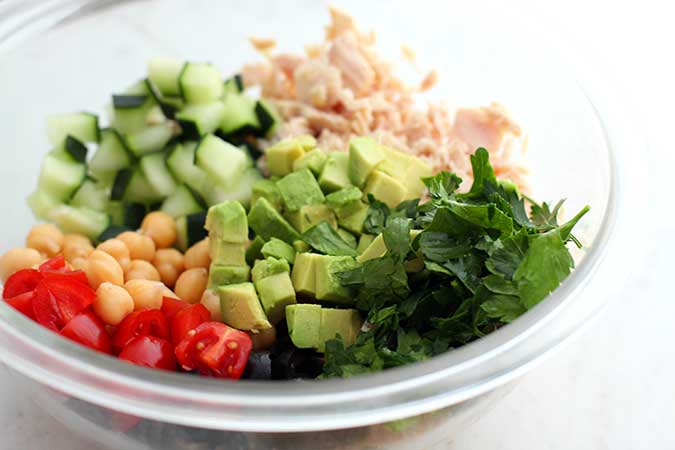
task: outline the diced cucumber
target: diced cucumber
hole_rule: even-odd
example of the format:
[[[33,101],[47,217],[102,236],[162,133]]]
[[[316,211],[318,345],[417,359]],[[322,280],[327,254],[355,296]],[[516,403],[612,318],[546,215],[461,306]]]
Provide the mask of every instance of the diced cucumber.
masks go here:
[[[222,97],[224,87],[222,79],[218,70],[210,64],[204,63],[186,63],[181,72],[179,79],[180,90],[183,97],[187,103],[209,103],[217,100]]]
[[[131,175],[124,191],[124,200],[130,202],[135,202],[147,205],[155,203],[162,200],[162,196],[154,190],[144,172],[139,167],[131,171]]]
[[[230,186],[226,188],[214,183],[206,195],[206,200],[209,205],[213,205],[228,200],[236,200],[243,204],[247,209],[250,205],[252,193],[252,188],[255,183],[263,178],[259,170],[254,167],[250,167],[241,175],[236,184]]]
[[[64,145],[64,150],[76,161],[81,163],[86,164],[87,160],[88,148],[78,139],[69,135],[65,138]]]
[[[146,154],[162,150],[172,138],[174,133],[174,123],[170,121],[142,129],[127,136],[127,141],[129,148],[133,154],[139,157]]]
[[[213,135],[210,134],[203,137],[195,151],[195,164],[204,171],[221,185],[227,188],[237,182],[244,169],[250,164],[246,154],[240,149]]]
[[[244,91],[244,87],[243,80],[241,74],[236,74],[224,81],[224,96],[231,92],[234,93],[241,93]]]
[[[86,208],[78,207],[67,205],[60,205],[53,210],[52,219],[55,223],[63,232],[70,233],[78,233],[83,234],[93,239],[97,238],[110,224],[110,218],[106,213]]]
[[[142,107],[148,99],[148,94],[113,94],[112,97],[113,109],[136,109]]]
[[[160,153],[154,153],[141,158],[139,165],[153,191],[163,198],[171,194],[176,188],[176,183],[169,170],[165,161],[164,154]]]
[[[86,165],[72,158],[70,154],[63,150],[48,153],[43,160],[41,171],[38,182],[38,187],[55,198],[61,200],[68,200],[72,195],[83,182],[86,175]]]
[[[106,211],[107,209],[110,195],[110,188],[103,185],[102,183],[87,179],[82,184],[71,199],[70,204],[73,206],[83,207],[99,211]]]
[[[195,165],[195,151],[197,146],[197,142],[185,142],[176,144],[167,159],[167,164],[174,177],[179,181],[185,184],[203,196],[206,190],[207,184],[207,176],[205,172]]]
[[[261,128],[255,110],[255,100],[243,94],[229,93],[225,97],[223,101],[225,108],[219,128],[224,134],[247,133],[255,133]]]
[[[47,131],[49,142],[55,146],[60,146],[68,135],[72,136],[83,142],[99,142],[99,131],[98,116],[90,113],[76,113],[70,114],[53,115],[47,118]]]
[[[175,218],[176,218],[205,210],[207,206],[203,204],[203,200],[197,197],[191,189],[185,185],[179,185],[172,194],[165,199],[160,209],[164,212]]]
[[[132,169],[122,169],[117,172],[114,178],[111,189],[110,200],[113,201],[118,201],[123,199],[128,185],[131,179],[132,173],[133,173]]]
[[[101,141],[97,150],[89,163],[89,168],[92,174],[105,179],[111,173],[115,173],[122,169],[127,168],[131,165],[131,158],[121,135],[114,129],[109,128],[101,130]]]
[[[183,61],[172,58],[166,58],[159,57],[149,60],[147,67],[148,77],[160,91],[164,96],[176,96],[180,95],[179,78],[185,64]]]
[[[134,229],[124,226],[116,225],[112,224],[107,227],[95,240],[95,242],[103,242],[107,240],[115,238],[124,232],[129,231],[134,231]]]
[[[128,96],[145,97],[145,101],[135,107],[130,107],[130,104],[122,105],[126,107],[116,107],[113,103],[113,113],[112,126],[120,132],[124,134],[128,134],[140,132],[148,126],[148,120],[150,113],[157,110],[158,105],[144,81],[140,81],[127,88],[122,95]],[[113,96],[114,103],[116,96]]]
[[[177,243],[176,245],[179,250],[184,251],[196,243],[207,237],[208,233],[204,227],[206,219],[207,212],[203,211],[178,218],[176,222],[177,226]]]
[[[259,126],[259,136],[266,137],[272,135],[275,131],[281,121],[278,113],[272,104],[262,99],[256,101],[254,110],[258,120]]]
[[[222,118],[225,111],[225,105],[220,101],[206,104],[199,104],[189,105],[176,114],[176,118],[179,122],[182,128],[184,135],[197,139],[205,134],[214,132],[218,128],[221,123]]]
[[[54,197],[45,191],[38,189],[28,196],[27,202],[36,218],[47,221],[51,221],[51,217],[55,208],[62,204],[61,200]]]
[[[147,89],[150,93],[156,103],[158,104],[163,116],[171,119],[175,118],[176,112],[184,107],[185,103],[181,96],[170,96],[162,94],[157,86],[153,82],[148,79],[145,80]]]
[[[145,205],[137,203],[126,203],[119,201],[110,201],[109,204],[108,211],[110,215],[112,225],[121,226],[136,230],[140,227],[141,223],[147,212],[147,208]]]

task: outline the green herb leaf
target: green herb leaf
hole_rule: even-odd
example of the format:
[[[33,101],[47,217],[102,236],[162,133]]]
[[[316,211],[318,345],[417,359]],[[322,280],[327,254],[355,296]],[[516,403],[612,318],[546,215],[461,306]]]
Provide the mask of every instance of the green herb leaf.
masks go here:
[[[356,256],[357,254],[354,248],[353,248],[339,236],[335,230],[326,222],[323,221],[309,229],[302,235],[302,239],[316,250],[327,255],[342,256]]]
[[[505,323],[510,323],[524,313],[526,309],[521,303],[518,297],[509,295],[494,295],[480,305],[481,309],[485,311],[490,318],[498,319]]]

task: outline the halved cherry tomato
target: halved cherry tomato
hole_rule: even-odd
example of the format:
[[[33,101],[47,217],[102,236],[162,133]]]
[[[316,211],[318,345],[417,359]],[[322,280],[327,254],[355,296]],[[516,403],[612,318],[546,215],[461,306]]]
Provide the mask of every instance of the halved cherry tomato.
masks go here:
[[[63,279],[70,279],[85,285],[85,286],[89,286],[88,280],[86,274],[80,270],[75,271],[61,272],[49,272],[43,274],[46,279],[55,275]]]
[[[174,298],[168,297],[163,297],[163,301],[162,303],[161,310],[164,314],[170,326],[172,323],[174,318],[178,312],[191,306],[185,301]]]
[[[211,320],[211,315],[208,309],[201,304],[193,304],[177,312],[171,325],[171,331],[172,341],[176,346],[186,336],[188,332],[194,329],[199,325],[203,323]]]
[[[119,354],[119,358],[137,365],[153,368],[174,371],[177,367],[172,345],[169,341],[153,336],[143,335],[145,336],[136,336],[129,341]]]
[[[16,272],[10,276],[4,284],[3,293],[3,298],[6,299],[12,298],[24,293],[35,290],[39,282],[43,279],[43,275],[38,270],[32,269],[24,269]]]
[[[16,296],[15,296],[6,300],[8,304],[20,312],[32,319],[35,320],[35,317],[33,309],[33,301],[36,293],[32,290]]]
[[[186,371],[197,369],[202,375],[222,378],[239,379],[246,366],[252,346],[252,342],[249,336],[245,333],[218,322],[206,322],[196,327],[194,334],[190,333],[184,337],[175,349],[176,356],[179,363]]]
[[[58,272],[56,273],[64,272],[68,272],[69,270],[64,257],[61,254],[48,260],[40,265],[38,270],[42,273],[47,273]]]
[[[111,354],[111,341],[104,324],[91,310],[86,310],[76,316],[65,325],[61,331],[62,335],[74,341],[101,352]]]
[[[93,303],[96,297],[95,293],[89,286],[77,281],[67,274],[59,274],[53,273],[41,280],[36,289],[36,294],[33,304],[33,308],[36,320],[46,327],[58,331],[83,310]]]
[[[112,340],[114,351],[119,352],[124,348],[130,340],[137,336],[152,336],[170,341],[170,329],[167,321],[163,313],[159,310],[155,309],[132,312],[122,321],[117,328]]]

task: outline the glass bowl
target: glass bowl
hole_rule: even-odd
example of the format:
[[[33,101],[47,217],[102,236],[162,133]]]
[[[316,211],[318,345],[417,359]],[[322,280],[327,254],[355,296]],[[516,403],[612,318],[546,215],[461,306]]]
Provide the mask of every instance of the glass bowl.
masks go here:
[[[420,64],[438,69],[442,78],[430,96],[459,105],[480,105],[495,100],[507,105],[529,134],[529,158],[535,197],[547,201],[566,196],[568,212],[591,204],[579,232],[586,247],[577,257],[577,268],[558,290],[523,317],[480,340],[426,362],[346,380],[235,383],[146,370],[88,351],[30,322],[4,304],[0,304],[0,359],[15,372],[17,385],[63,423],[113,448],[210,449],[418,449],[441,445],[510,389],[512,382],[593,319],[629,275],[628,265],[616,263],[633,257],[631,246],[618,245],[632,229],[624,206],[637,198],[635,174],[640,163],[634,153],[644,148],[602,78],[580,66],[526,15],[489,2],[472,2],[455,11],[443,2],[429,2],[422,8],[411,2],[349,2],[337,5],[354,14],[363,27],[376,29],[383,54],[395,57],[402,42],[418,51]],[[20,244],[33,219],[24,201],[35,185],[41,157],[48,149],[43,126],[46,114],[82,110],[101,112],[111,92],[128,85],[144,72],[147,58],[159,55],[211,61],[228,73],[258,58],[245,39],[252,35],[277,37],[281,48],[300,52],[304,43],[320,41],[329,16],[325,4],[311,0],[287,2],[183,1],[27,0],[0,4],[0,94],[3,115],[0,124],[6,162],[0,165],[0,182],[3,188],[2,251]]]

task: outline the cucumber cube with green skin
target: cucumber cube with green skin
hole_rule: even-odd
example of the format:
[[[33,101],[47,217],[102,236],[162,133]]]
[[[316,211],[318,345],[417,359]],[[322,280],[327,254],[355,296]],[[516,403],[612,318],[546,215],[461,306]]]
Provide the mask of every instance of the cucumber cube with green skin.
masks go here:
[[[300,232],[303,233],[312,227],[323,221],[327,222],[332,228],[337,229],[337,222],[334,212],[325,204],[316,204],[312,205],[303,206],[300,210],[292,212],[287,212],[285,216],[293,227]]]
[[[228,187],[235,186],[246,168],[250,167],[251,163],[247,156],[242,150],[211,134],[203,136],[195,151],[195,164],[223,186]]]
[[[285,176],[276,183],[287,211],[296,211],[305,206],[324,202],[325,198],[322,191],[312,173],[309,169],[303,169],[297,172],[293,172]]]
[[[38,188],[56,199],[63,200],[69,199],[85,179],[86,171],[86,165],[74,159],[70,154],[63,150],[48,153],[42,163],[40,174],[38,181]]]
[[[253,266],[255,261],[255,260],[263,258],[261,250],[265,242],[260,236],[256,236],[249,246],[246,250],[245,257],[247,264]]]
[[[255,100],[243,94],[229,92],[225,97],[223,101],[224,107],[224,111],[220,125],[220,130],[227,135],[241,132],[245,133],[259,131],[260,125],[255,110]]]
[[[210,237],[226,242],[235,243],[248,243],[248,222],[246,212],[240,202],[231,200],[220,203],[209,208],[206,220],[205,227],[209,232]]]
[[[349,175],[349,154],[342,152],[334,152],[329,155],[319,178],[319,185],[325,193],[331,193],[352,186]]]
[[[279,259],[283,259],[291,264],[295,261],[296,251],[292,246],[287,243],[276,238],[272,238],[270,241],[264,244],[261,249],[261,253],[265,258],[269,257],[273,257]]]
[[[337,274],[355,268],[357,264],[354,258],[347,256],[333,256],[321,255],[316,259],[315,266],[316,299],[345,305],[349,305],[353,304],[353,293],[351,289],[341,284]]]
[[[286,317],[290,338],[294,345],[298,348],[314,348],[318,347],[321,324],[321,306],[313,304],[297,304],[286,306]]]
[[[213,133],[218,128],[225,113],[225,105],[219,101],[205,104],[188,105],[176,114],[176,118],[182,126],[184,133],[187,129],[188,134],[199,136],[209,133]]]
[[[328,340],[335,339],[338,334],[340,336],[345,347],[348,347],[355,343],[357,337],[360,331],[363,321],[358,311],[354,309],[341,309],[321,308],[321,324],[317,349],[320,353],[325,351],[325,344]]]
[[[293,171],[299,171],[306,168],[310,170],[316,176],[320,175],[329,156],[322,150],[318,148],[310,151],[298,159],[293,162]]]
[[[209,103],[217,100],[221,98],[224,90],[223,81],[218,69],[211,65],[206,63],[186,63],[179,76],[179,85],[182,95],[186,102],[191,104],[200,103]]]
[[[275,237],[291,244],[295,241],[300,239],[300,235],[280,214],[270,203],[266,198],[259,198],[252,207],[248,215],[248,222],[251,229],[258,235],[267,240]]]
[[[322,255],[314,253],[297,253],[291,274],[291,278],[294,288],[297,293],[306,297],[314,297],[316,293],[316,262]]]
[[[296,294],[290,276],[289,272],[282,272],[262,279],[255,282],[255,286],[264,310],[269,321],[274,325],[284,319],[286,305],[296,304]]]
[[[360,237],[357,247],[357,252],[360,256],[362,254],[375,238],[375,236],[370,234],[363,233]],[[358,258],[357,256],[357,260],[358,262]]]
[[[312,136],[306,135],[283,140],[265,150],[267,161],[267,167],[271,175],[276,176],[285,176],[293,171],[293,165],[295,161],[303,156],[306,152],[316,148],[316,141]]]
[[[289,264],[286,260],[273,258],[274,257],[269,257],[264,260],[257,260],[252,270],[252,279],[254,283],[265,278],[281,273],[290,272],[290,268]]]
[[[281,211],[283,207],[283,199],[275,181],[268,179],[263,179],[258,181],[253,185],[252,190],[251,204],[254,204],[260,198],[264,198],[268,200],[273,207],[279,211]]]
[[[386,157],[380,145],[373,139],[369,137],[358,137],[351,140],[349,146],[349,176],[352,183],[358,187],[362,187],[373,171]]]
[[[213,238],[215,239],[209,239],[209,252],[212,264],[227,266],[242,266],[246,265],[245,251],[246,253],[245,244],[241,243],[232,243]]]
[[[220,299],[221,305],[221,310],[223,321],[228,325],[241,330],[251,330],[255,329],[260,330],[268,329],[272,327],[266,316],[256,292],[253,283],[247,282],[246,283],[234,284],[223,286],[219,286],[215,290]]]
[[[365,195],[371,194],[377,199],[387,204],[390,208],[394,208],[407,198],[407,190],[405,186],[394,178],[378,170],[374,170],[370,176],[364,190]]]
[[[215,287],[225,285],[247,282],[249,279],[251,270],[249,266],[245,265],[231,266],[227,266],[215,264],[211,264],[209,271],[209,279],[208,283],[209,287]]]
[[[179,78],[185,64],[183,61],[171,58],[156,57],[148,61],[147,68],[148,77],[153,84],[158,88],[163,95],[170,96],[176,96],[180,95]]]
[[[27,201],[28,205],[31,209],[36,218],[47,221],[51,221],[51,215],[57,206],[62,204],[61,200],[54,197],[45,191],[38,189],[28,196]]]

